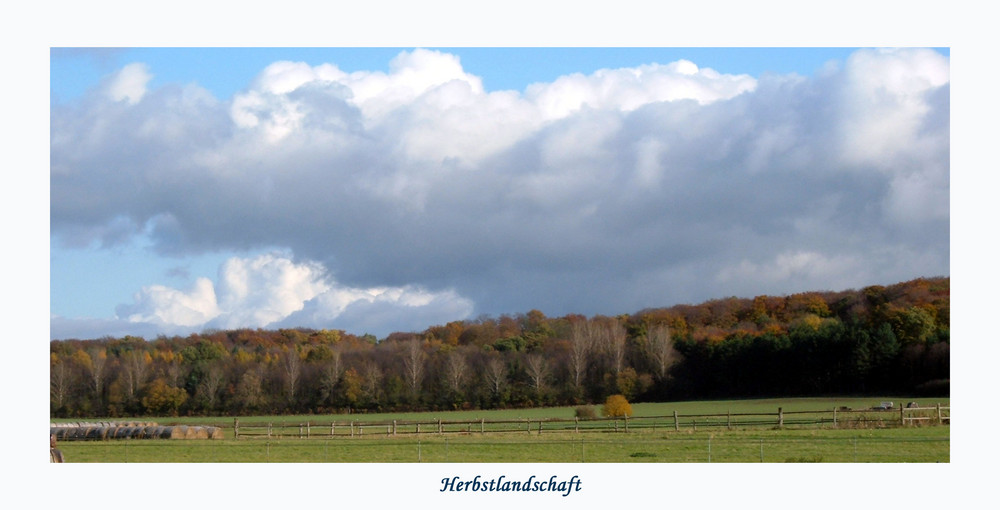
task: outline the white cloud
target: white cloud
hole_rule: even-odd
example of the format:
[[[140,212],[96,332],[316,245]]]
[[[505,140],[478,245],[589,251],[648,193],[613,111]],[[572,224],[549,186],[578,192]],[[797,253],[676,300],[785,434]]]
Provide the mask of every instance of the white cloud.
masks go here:
[[[880,50],[858,50],[848,60],[845,67],[842,106],[844,118],[840,128],[844,145],[842,153],[847,161],[862,164],[873,164],[883,168],[902,152],[908,151],[921,143],[923,122],[931,108],[928,93],[950,82],[950,64],[947,58],[931,50]]]
[[[427,324],[414,322],[415,317],[446,321],[463,319],[473,312],[473,303],[452,291],[432,292],[417,286],[362,288],[343,287],[330,279],[324,267],[316,262],[296,262],[283,255],[271,253],[249,258],[230,257],[219,270],[218,296],[215,285],[207,278],[198,278],[191,290],[186,292],[160,285],[147,286],[137,293],[133,304],[118,306],[118,319],[148,330],[148,325],[161,327],[165,331],[205,328],[276,327],[336,327],[354,332],[354,327],[362,327],[365,331],[385,335],[389,324],[416,330],[423,329]],[[358,313],[364,310],[375,311],[381,316],[397,315],[390,322],[380,325]],[[341,317],[345,312],[353,310],[352,317]]]
[[[275,63],[230,102],[215,102],[176,87],[146,91],[135,108],[110,107],[96,100],[52,109],[51,229],[56,239],[114,245],[152,224],[153,249],[180,254],[214,251],[251,252],[278,247],[314,263],[294,262],[286,256],[235,260],[224,268],[215,287],[218,325],[317,324],[372,316],[437,318],[476,313],[516,313],[535,307],[547,313],[618,313],[741,292],[772,293],[883,282],[949,273],[949,60],[933,51],[907,50],[860,50],[851,59],[816,76],[731,76],[684,61],[569,75],[519,91],[487,92],[453,55],[423,50],[402,53],[383,71],[344,72],[332,64]],[[161,288],[141,293],[134,310],[136,317],[189,322],[217,313],[193,292]],[[170,309],[167,298],[188,304]]]
[[[198,278],[190,292],[185,292],[160,285],[153,285],[145,287],[135,295],[135,303],[130,306],[120,306],[118,312],[119,317],[130,322],[149,323],[161,325],[192,326],[201,325],[218,316],[220,312],[212,282],[206,278]]]
[[[134,104],[140,101],[146,93],[146,86],[153,76],[149,73],[147,65],[140,63],[133,63],[122,68],[119,72],[112,76],[107,86],[107,94],[114,101],[125,101],[130,104]]]

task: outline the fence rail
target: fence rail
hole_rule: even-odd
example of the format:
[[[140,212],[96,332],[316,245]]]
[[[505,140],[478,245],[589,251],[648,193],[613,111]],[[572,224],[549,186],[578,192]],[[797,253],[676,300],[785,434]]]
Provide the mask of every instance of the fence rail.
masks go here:
[[[477,420],[337,420],[326,422],[297,422],[241,423],[237,417],[232,424],[233,437],[237,439],[276,438],[407,436],[484,433],[503,433],[542,434],[546,432],[626,432],[643,429],[660,430],[696,430],[700,428],[727,428],[803,426],[811,425],[841,427],[860,426],[913,426],[919,424],[939,424],[950,423],[950,406],[937,405],[933,407],[901,407],[897,409],[869,409],[859,410],[840,408],[820,410],[788,411],[778,408],[776,412],[695,414],[680,414],[675,411],[672,415],[607,418],[572,418]]]

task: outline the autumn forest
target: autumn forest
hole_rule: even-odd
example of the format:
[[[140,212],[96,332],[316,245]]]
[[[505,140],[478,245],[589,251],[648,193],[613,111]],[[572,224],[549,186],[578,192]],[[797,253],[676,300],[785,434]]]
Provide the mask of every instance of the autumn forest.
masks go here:
[[[938,277],[844,291],[717,299],[698,304],[646,309],[629,315],[548,317],[539,311],[451,322],[418,332],[394,333],[383,339],[336,330],[295,329],[206,331],[184,337],[72,339],[50,342],[50,412],[53,417],[118,417],[148,415],[228,415],[474,409],[570,405],[603,401],[608,395],[623,394],[632,402],[718,398],[904,393],[916,395],[947,395],[949,391],[949,342],[950,278]]]

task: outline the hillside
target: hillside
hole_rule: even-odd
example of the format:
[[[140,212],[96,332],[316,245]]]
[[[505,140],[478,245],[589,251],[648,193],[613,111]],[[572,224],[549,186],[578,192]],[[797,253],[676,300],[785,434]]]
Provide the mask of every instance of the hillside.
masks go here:
[[[947,393],[949,372],[950,277],[917,279],[888,286],[870,286],[858,290],[810,292],[790,295],[716,299],[699,304],[652,308],[617,317],[571,315],[551,318],[536,310],[513,316],[487,317],[432,326],[421,332],[394,333],[383,339],[341,331],[299,329],[210,331],[183,337],[137,338],[133,337],[51,341],[51,411],[54,416],[100,415],[293,413],[338,410],[372,410],[492,408],[601,402],[609,394],[622,393],[634,401],[718,397],[810,395],[891,391]]]

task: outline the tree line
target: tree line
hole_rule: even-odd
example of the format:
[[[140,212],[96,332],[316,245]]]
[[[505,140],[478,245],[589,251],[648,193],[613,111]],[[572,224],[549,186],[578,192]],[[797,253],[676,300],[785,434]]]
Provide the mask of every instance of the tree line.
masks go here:
[[[643,310],[631,315],[548,317],[536,309],[519,315],[487,316],[429,327],[423,332],[398,332],[383,339],[336,330],[289,329],[208,331],[183,337],[72,339],[50,342],[50,411],[53,417],[108,417],[150,415],[229,415],[470,409],[548,406],[603,402],[608,395],[621,394],[631,401],[758,396],[793,396],[898,392],[948,394],[950,278],[920,278],[889,286],[871,286],[858,290],[710,300],[704,303]]]

